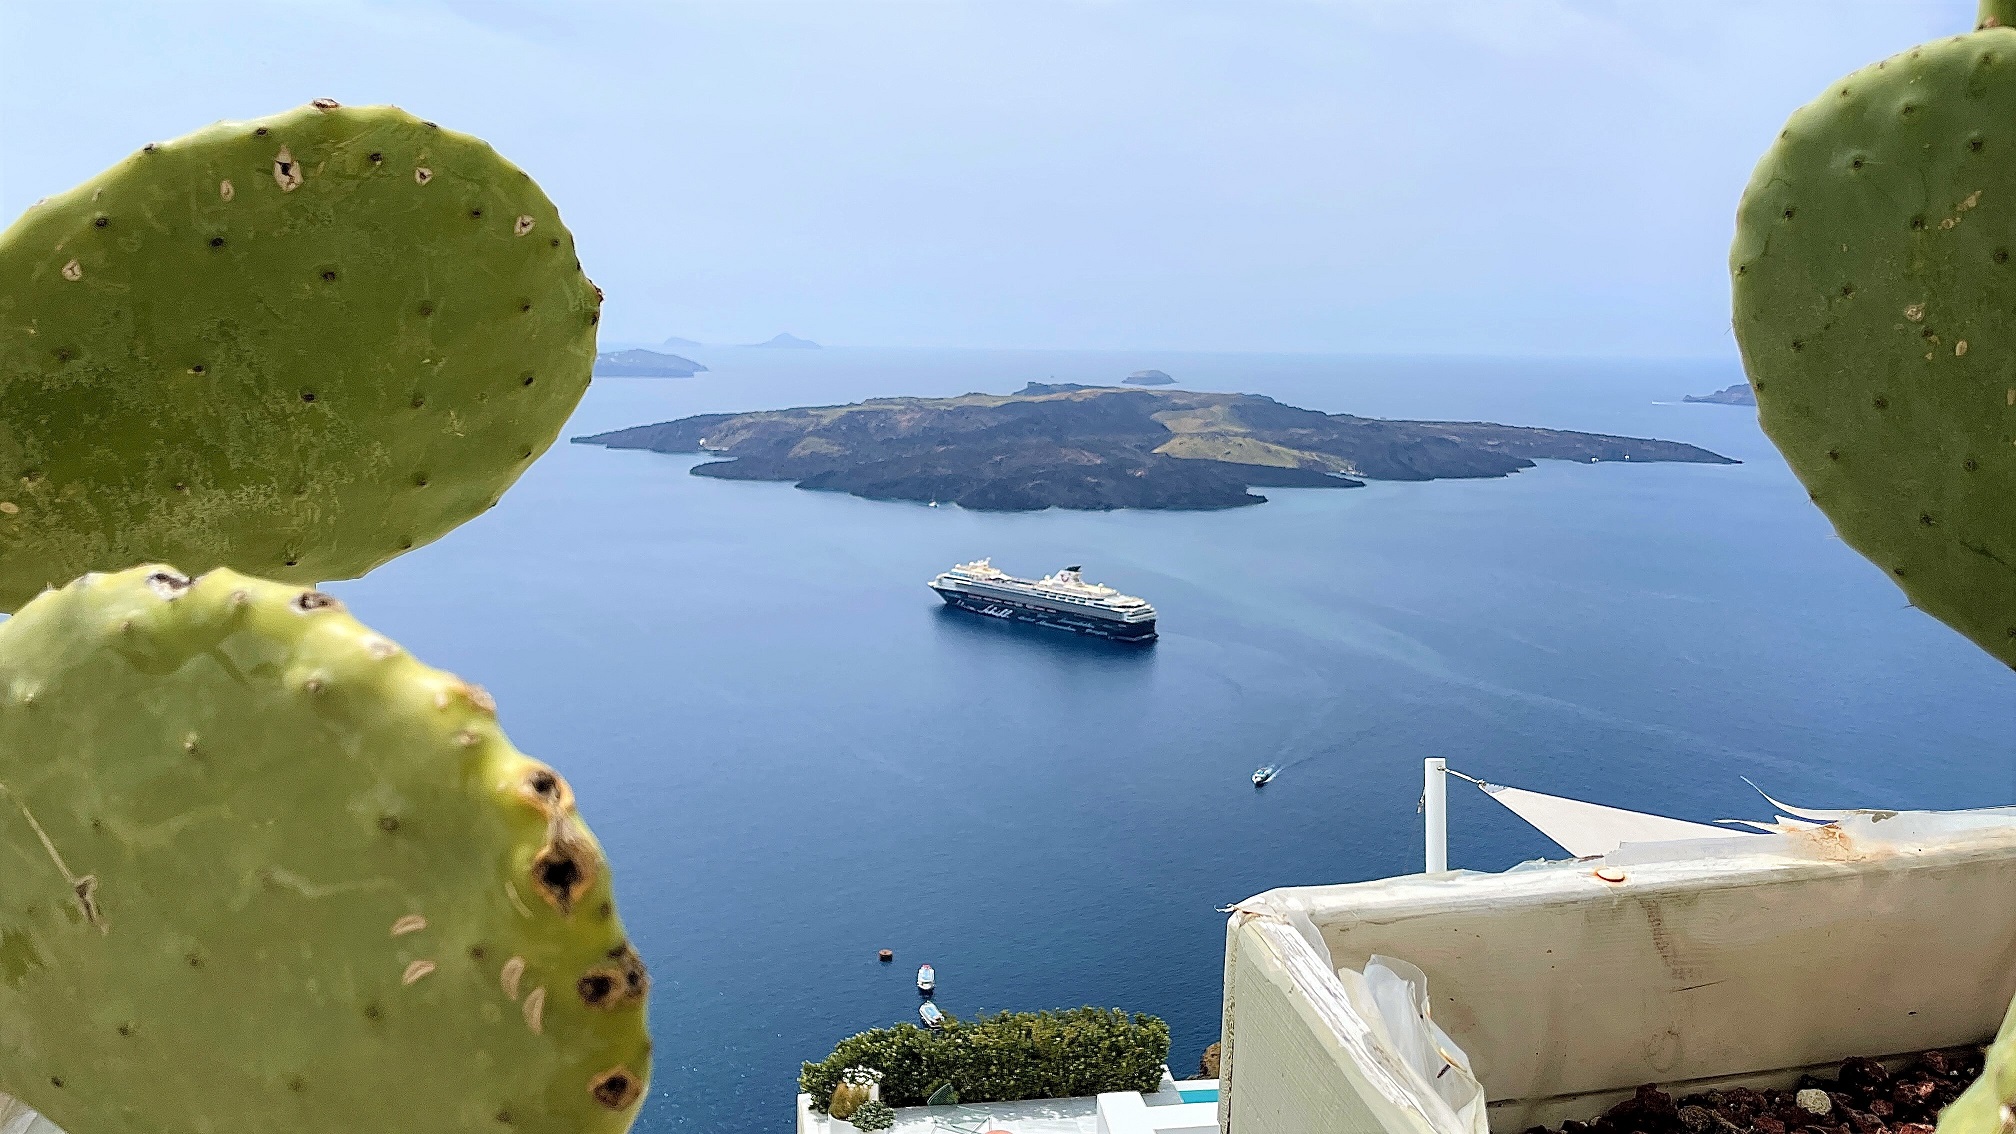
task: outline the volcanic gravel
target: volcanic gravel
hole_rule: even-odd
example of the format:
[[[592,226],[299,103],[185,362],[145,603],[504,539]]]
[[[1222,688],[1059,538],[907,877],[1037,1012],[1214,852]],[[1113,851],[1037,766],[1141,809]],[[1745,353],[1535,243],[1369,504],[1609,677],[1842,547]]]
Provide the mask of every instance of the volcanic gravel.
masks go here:
[[[1933,1134],[1938,1112],[1957,1098],[1981,1073],[1984,1061],[1982,1047],[1924,1052],[1894,1074],[1874,1059],[1858,1058],[1845,1061],[1834,1081],[1804,1075],[1792,1089],[1755,1090],[1745,1087],[1694,1094],[1677,1099],[1653,1085],[1640,1086],[1633,1098],[1623,1101],[1593,1121],[1566,1120],[1557,1131],[1535,1126],[1526,1134],[1785,1134],[1797,1130],[1816,1134]]]

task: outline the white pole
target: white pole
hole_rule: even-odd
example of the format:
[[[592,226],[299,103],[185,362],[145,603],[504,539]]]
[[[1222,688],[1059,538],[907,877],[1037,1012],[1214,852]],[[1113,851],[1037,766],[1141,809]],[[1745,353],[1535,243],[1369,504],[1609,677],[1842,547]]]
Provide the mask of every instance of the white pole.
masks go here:
[[[1424,764],[1425,866],[1427,873],[1439,873],[1447,870],[1447,847],[1446,758],[1426,758]]]

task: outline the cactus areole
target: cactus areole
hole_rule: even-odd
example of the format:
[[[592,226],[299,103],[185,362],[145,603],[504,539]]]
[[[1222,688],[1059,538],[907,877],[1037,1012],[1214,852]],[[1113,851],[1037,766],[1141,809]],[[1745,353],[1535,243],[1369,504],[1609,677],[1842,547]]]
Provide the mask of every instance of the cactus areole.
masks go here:
[[[510,746],[483,691],[419,663],[318,592],[218,570],[193,580],[163,566],[86,577],[37,598],[0,626],[0,1051],[0,1086],[72,1133],[436,1131],[622,1134],[636,1113],[649,1071],[645,974],[613,908],[608,867],[559,775]]]
[[[1795,113],[1759,164],[1742,199],[1731,257],[1735,330],[1765,429],[1845,542],[1875,562],[1917,606],[1955,628],[2005,663],[2016,665],[2016,25],[2016,0],[1983,4],[1978,31],[1923,45],[1854,72]]]
[[[143,149],[87,183],[34,205],[0,237],[0,611],[86,572],[166,560],[199,572],[219,565],[295,583],[351,578],[482,513],[552,441],[589,382],[600,301],[552,204],[529,177],[482,142],[387,107],[347,108],[324,100],[271,118],[222,124]]]

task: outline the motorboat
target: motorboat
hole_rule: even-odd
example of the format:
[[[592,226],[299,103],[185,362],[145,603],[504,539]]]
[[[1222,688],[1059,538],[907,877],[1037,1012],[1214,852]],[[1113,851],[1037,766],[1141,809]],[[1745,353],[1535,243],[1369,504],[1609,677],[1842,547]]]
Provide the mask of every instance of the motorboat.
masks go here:
[[[928,964],[924,964],[918,969],[916,981],[918,989],[922,992],[929,993],[935,989],[935,973],[933,967]]]
[[[1268,783],[1278,774],[1279,768],[1272,765],[1260,767],[1252,773],[1251,782],[1256,789]]]
[[[919,1005],[919,1012],[920,1020],[929,1028],[935,1029],[942,1028],[945,1023],[945,1015],[934,1003],[927,1001]]]

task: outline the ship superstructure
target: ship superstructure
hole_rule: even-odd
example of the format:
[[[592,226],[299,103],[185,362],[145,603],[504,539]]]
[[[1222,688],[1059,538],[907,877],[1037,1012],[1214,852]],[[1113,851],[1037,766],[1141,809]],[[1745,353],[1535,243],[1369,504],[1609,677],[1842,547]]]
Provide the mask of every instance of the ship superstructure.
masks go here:
[[[933,578],[928,585],[950,606],[986,616],[1049,626],[1089,635],[1130,642],[1150,642],[1157,637],[1155,608],[1141,598],[1122,594],[1110,586],[1086,582],[1075,564],[1037,580],[1020,579],[993,567],[987,558],[959,565]]]

